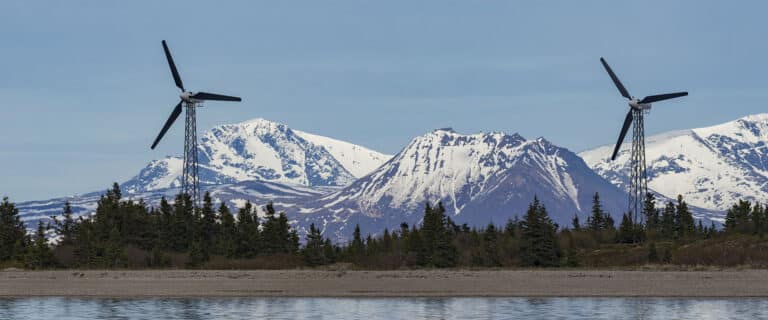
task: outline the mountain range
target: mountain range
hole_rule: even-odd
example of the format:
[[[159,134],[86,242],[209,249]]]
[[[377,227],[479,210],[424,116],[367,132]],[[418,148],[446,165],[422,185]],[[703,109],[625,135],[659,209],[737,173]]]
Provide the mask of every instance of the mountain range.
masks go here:
[[[245,181],[255,180],[313,187],[318,186],[345,186],[374,169],[390,158],[391,156],[349,143],[292,129],[283,124],[260,119],[256,119],[236,124],[217,126],[203,134],[198,144],[199,175],[201,184],[207,185],[230,184]],[[164,159],[153,161],[133,178],[120,185],[127,193],[137,193],[181,186],[180,180],[184,159],[177,157],[168,157]]]
[[[672,198],[682,194],[688,203],[698,207],[721,212],[726,210],[740,199],[763,203],[768,202],[768,123],[768,114],[756,114],[714,126],[664,133],[646,138],[646,158],[649,189],[662,195]],[[629,170],[630,144],[625,144],[614,162],[606,160],[614,145],[603,146],[579,154],[590,166],[596,172],[612,183],[624,189],[627,189]]]
[[[604,146],[576,154],[543,138],[527,139],[519,135],[499,132],[460,134],[450,129],[438,129],[415,138],[393,157],[358,145],[292,129],[282,124],[260,118],[236,124],[217,126],[203,134],[199,144],[200,176],[205,191],[210,191],[215,200],[240,207],[246,200],[261,205],[272,200],[278,209],[286,211],[295,227],[303,231],[313,222],[336,241],[348,240],[355,224],[360,224],[364,233],[378,234],[384,227],[397,228],[401,222],[418,223],[426,203],[442,201],[453,221],[479,226],[489,223],[501,224],[513,216],[521,216],[535,195],[546,205],[553,219],[561,225],[567,225],[575,213],[585,220],[590,211],[592,194],[599,192],[605,208],[618,218],[625,209],[628,148],[623,148],[615,162],[606,161],[612,146]],[[673,199],[680,193],[693,205],[697,217],[722,222],[723,211],[735,201],[742,198],[763,202],[768,179],[768,150],[764,141],[768,140],[768,115],[760,114],[715,126],[661,134],[647,138],[649,188],[663,198]],[[120,185],[127,197],[144,200],[152,206],[163,196],[171,199],[178,191],[182,160],[175,156],[151,162],[134,177]],[[88,215],[102,191],[88,194],[42,201],[18,203],[24,221],[32,221],[59,214],[64,201],[71,201],[77,214]]]

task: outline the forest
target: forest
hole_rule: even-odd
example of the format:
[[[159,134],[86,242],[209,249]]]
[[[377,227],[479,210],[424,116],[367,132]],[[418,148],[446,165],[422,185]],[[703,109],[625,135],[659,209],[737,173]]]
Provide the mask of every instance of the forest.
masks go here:
[[[727,211],[725,226],[705,225],[696,221],[682,197],[659,208],[652,194],[647,194],[641,223],[635,223],[626,213],[617,224],[609,213],[603,210],[598,193],[594,195],[591,215],[583,222],[575,214],[570,226],[559,226],[552,221],[544,204],[534,197],[522,217],[515,216],[502,225],[489,224],[480,228],[452,222],[441,203],[425,204],[422,222],[418,225],[401,224],[398,230],[385,230],[377,237],[362,234],[356,226],[353,238],[343,244],[334,244],[313,224],[303,240],[291,226],[285,214],[276,211],[271,203],[264,205],[262,216],[257,215],[257,207],[248,202],[234,214],[225,204],[215,205],[207,193],[200,208],[194,206],[187,195],[178,195],[171,203],[164,197],[156,208],[141,201],[124,199],[116,182],[100,199],[93,215],[75,218],[68,202],[62,209],[62,215],[37,224],[33,232],[28,232],[15,205],[6,197],[0,204],[0,266],[33,269],[133,269],[154,268],[254,269],[307,268],[394,269],[437,268],[667,268],[684,270],[702,268],[762,268],[768,266],[768,207],[740,200]]]

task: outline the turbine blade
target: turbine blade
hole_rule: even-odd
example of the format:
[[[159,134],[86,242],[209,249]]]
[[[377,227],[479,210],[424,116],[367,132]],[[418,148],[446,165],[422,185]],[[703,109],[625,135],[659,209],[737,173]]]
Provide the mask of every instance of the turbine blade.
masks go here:
[[[165,54],[166,57],[172,73],[176,86],[182,90],[183,93],[185,90],[182,81],[178,72],[175,64],[165,40],[162,40],[162,43]]]
[[[615,160],[616,157],[618,152],[619,151],[628,130],[632,123],[633,117],[633,111],[634,110],[630,109],[627,114],[616,145],[614,151],[612,155],[611,160]]]
[[[182,100],[176,106],[167,120],[164,125],[159,134],[153,143],[150,149],[154,149],[166,133],[171,126],[181,113],[182,109]]]
[[[205,100],[226,101],[241,101],[240,97],[229,96],[217,94],[203,92],[199,92],[195,94],[190,97],[197,100]]]
[[[639,102],[641,103],[651,103],[666,100],[689,95],[688,94],[688,92],[674,92],[676,93],[671,93],[655,95],[648,96],[644,98]]]
[[[604,58],[601,57],[600,60],[606,70],[614,83],[620,92],[622,96],[626,98],[632,100],[631,96],[627,90],[620,81],[616,75],[607,63]]]

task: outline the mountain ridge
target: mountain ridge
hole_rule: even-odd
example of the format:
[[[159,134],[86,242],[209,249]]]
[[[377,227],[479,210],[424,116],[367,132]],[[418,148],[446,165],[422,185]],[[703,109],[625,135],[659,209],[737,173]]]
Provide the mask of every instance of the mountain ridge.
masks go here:
[[[667,132],[652,136],[646,139],[646,148],[649,183],[649,188],[669,198],[675,198],[678,194],[683,195],[690,204],[712,210],[723,211],[740,199],[745,199],[755,202],[768,202],[768,161],[768,113],[745,116],[735,120],[705,127]],[[607,145],[584,151],[579,154],[597,173],[621,188],[626,188],[628,169],[629,143],[623,145],[616,161],[611,162],[606,160],[612,146]]]

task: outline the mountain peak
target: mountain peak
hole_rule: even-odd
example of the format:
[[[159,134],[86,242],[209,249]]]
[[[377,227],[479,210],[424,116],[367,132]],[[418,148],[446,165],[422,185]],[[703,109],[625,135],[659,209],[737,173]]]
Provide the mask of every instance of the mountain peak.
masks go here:
[[[260,118],[256,118],[241,122],[217,126],[202,134],[198,146],[199,173],[201,184],[225,184],[256,180],[304,186],[324,186],[336,187],[348,185],[358,177],[365,175],[389,159],[389,156],[346,142],[293,130],[284,124]],[[138,192],[161,189],[178,185],[180,180],[181,166],[179,158],[168,157],[164,159],[153,161],[136,176],[124,184],[129,191]]]
[[[645,146],[649,188],[671,200],[682,194],[689,204],[709,210],[723,211],[740,199],[763,203],[767,201],[768,179],[768,114],[762,113],[744,117],[712,126],[669,132],[647,137]],[[630,149],[626,144],[619,153],[616,161],[608,161],[607,157],[614,146],[610,145],[587,151],[580,154],[593,170],[616,185],[624,188],[628,187],[630,172]]]

